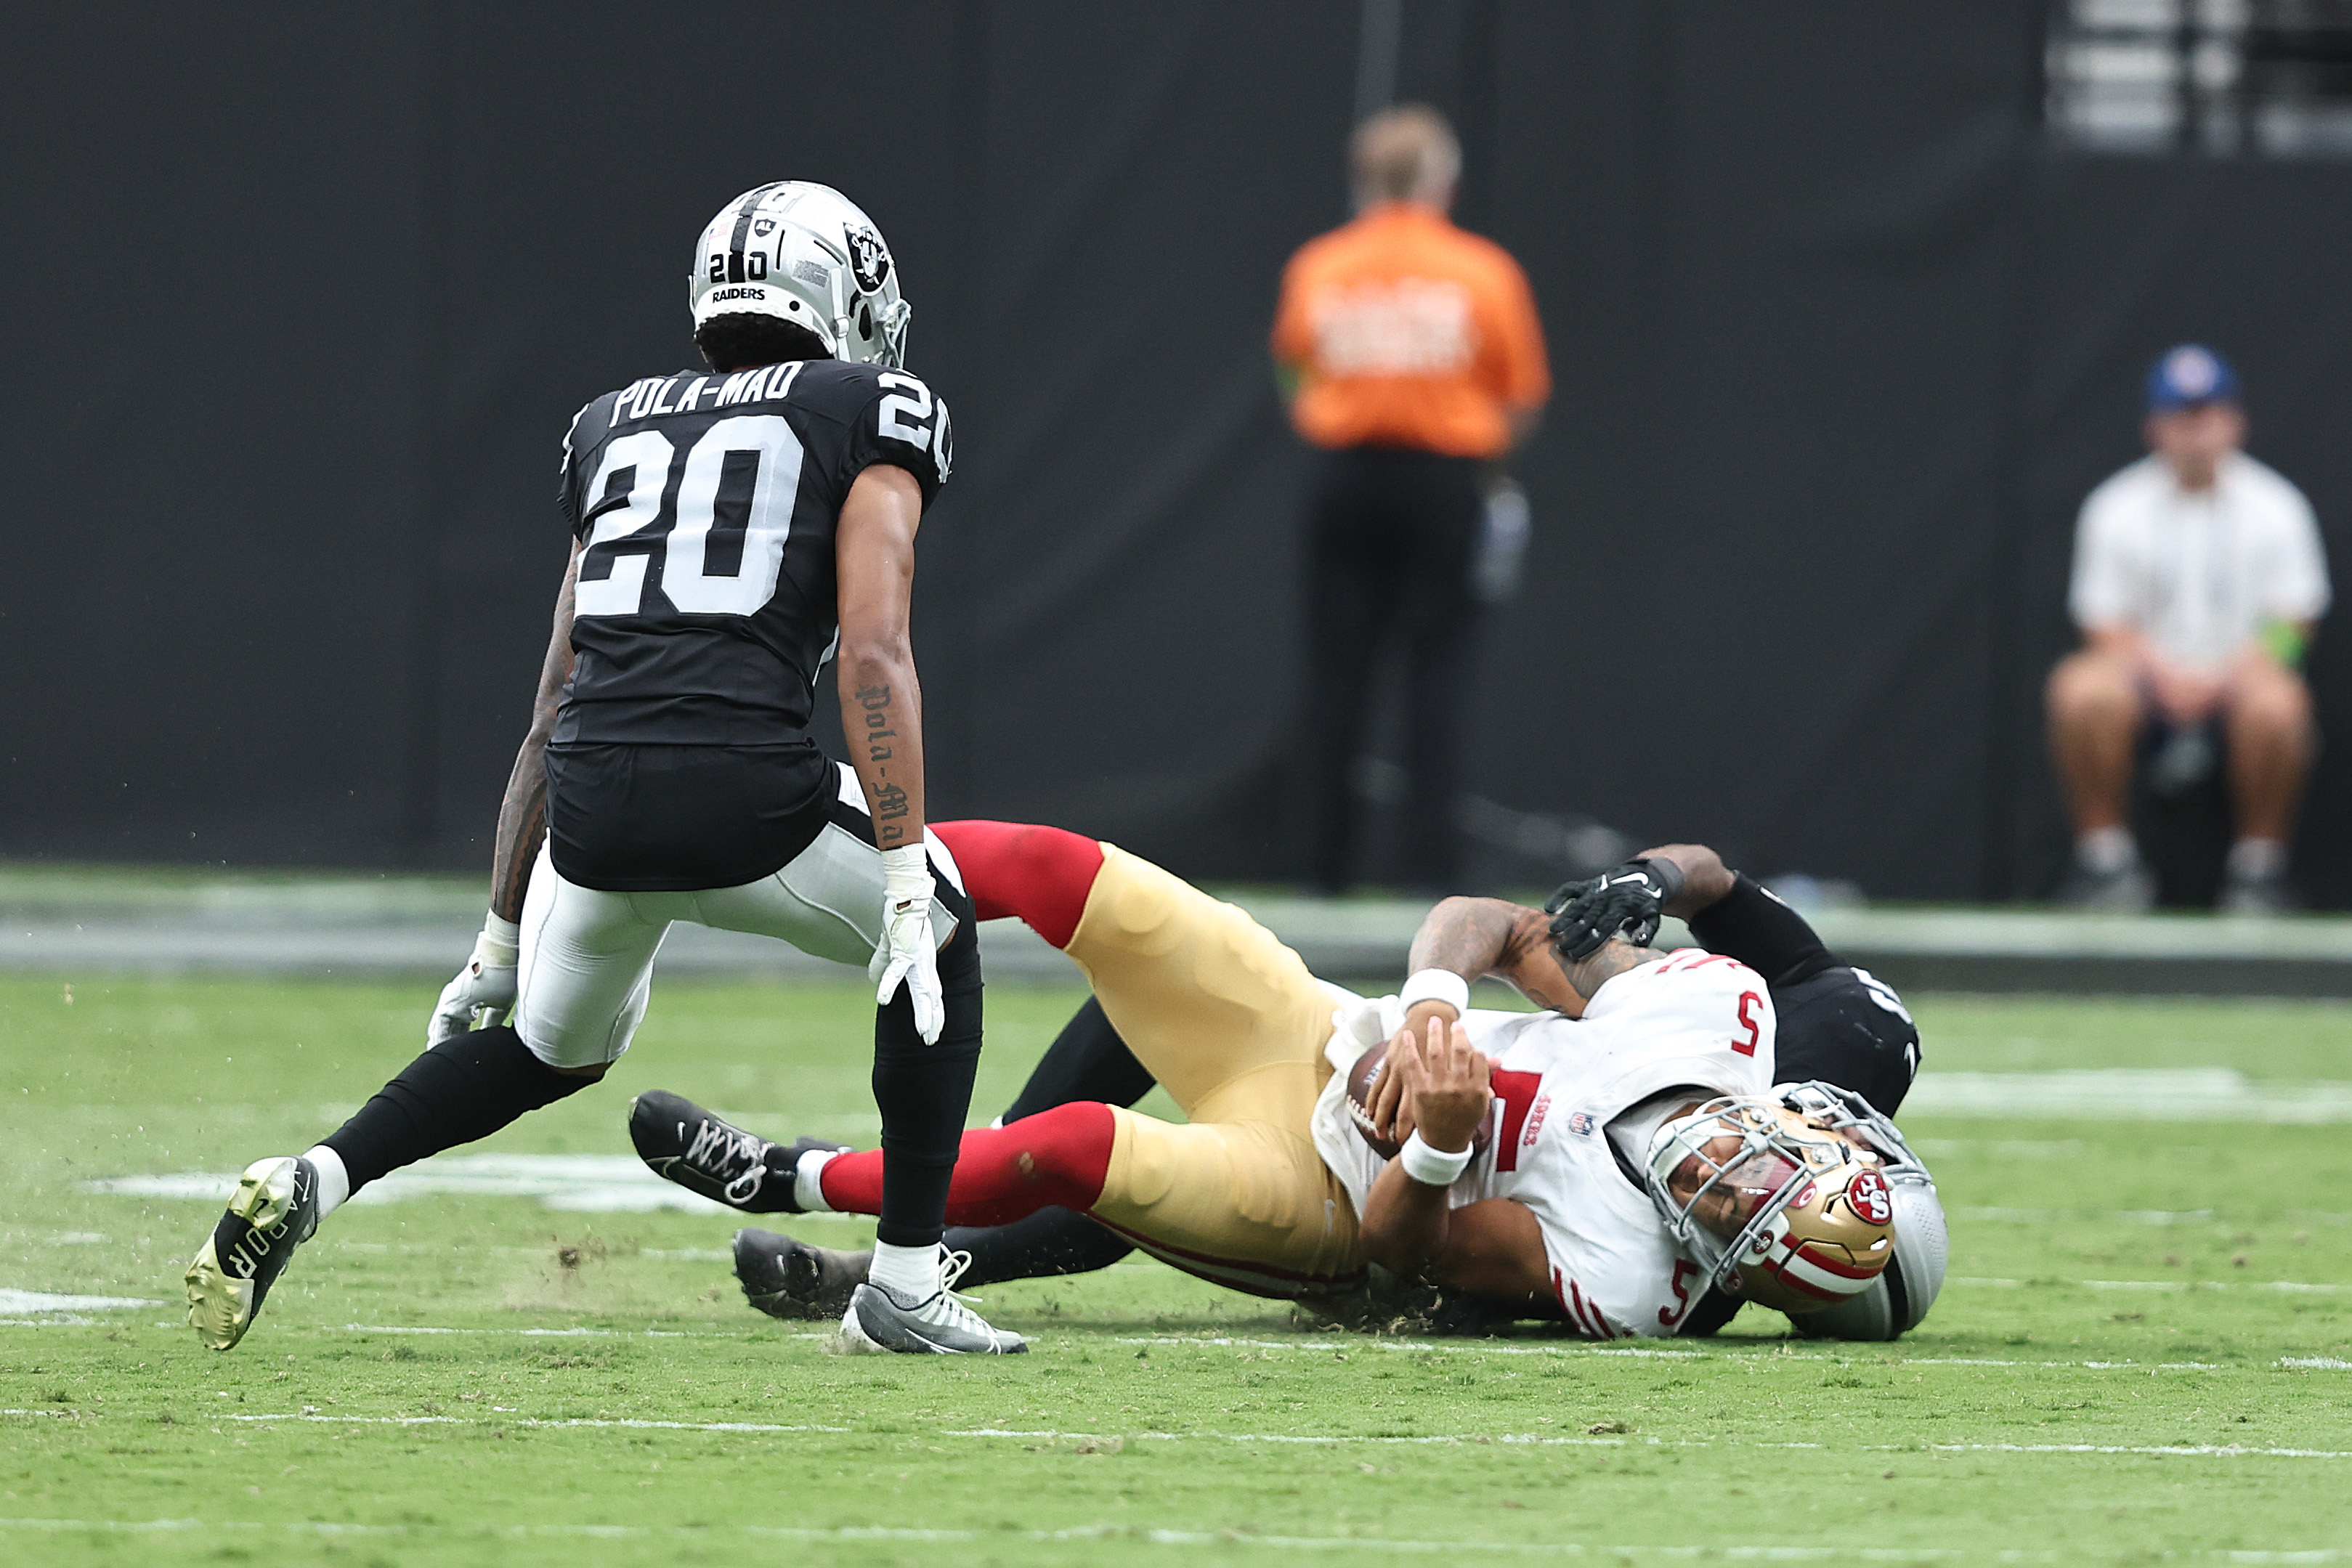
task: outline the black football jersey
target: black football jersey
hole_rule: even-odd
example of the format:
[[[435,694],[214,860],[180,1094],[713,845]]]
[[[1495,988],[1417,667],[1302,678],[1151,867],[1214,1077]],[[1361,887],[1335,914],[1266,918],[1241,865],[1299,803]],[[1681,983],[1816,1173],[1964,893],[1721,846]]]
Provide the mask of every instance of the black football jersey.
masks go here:
[[[839,511],[856,476],[874,463],[898,465],[918,478],[927,507],[951,469],[952,437],[947,408],[917,376],[873,365],[803,360],[729,374],[686,371],[642,380],[591,402],[576,417],[563,444],[559,506],[583,545],[572,637],[576,658],[552,740],[555,747],[608,745],[776,746],[802,740],[810,720],[814,683],[837,642],[835,533]]]

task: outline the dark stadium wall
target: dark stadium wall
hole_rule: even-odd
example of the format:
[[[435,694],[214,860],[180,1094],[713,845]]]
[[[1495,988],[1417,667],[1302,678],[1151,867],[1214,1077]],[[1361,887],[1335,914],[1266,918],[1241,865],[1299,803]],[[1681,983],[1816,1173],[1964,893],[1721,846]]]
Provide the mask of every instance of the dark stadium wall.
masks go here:
[[[1198,875],[1265,878],[1292,870],[1297,512],[1307,458],[1283,428],[1263,346],[1279,267],[1298,243],[1347,215],[1341,151],[1358,91],[1356,3],[1106,7],[947,0],[895,7],[887,38],[845,45],[834,9],[797,4],[729,13],[724,47],[637,6],[460,8],[284,21],[46,13],[0,67],[16,177],[1,241],[17,283],[5,390],[13,549],[0,585],[0,855],[474,868],[523,721],[565,543],[551,506],[557,440],[580,402],[634,376],[685,364],[684,250],[720,201],[780,172],[840,184],[891,237],[916,313],[912,360],[955,407],[959,468],[924,532],[918,637],[932,738],[933,811],[1043,819],[1112,837]],[[1849,878],[1879,897],[2014,896],[2045,889],[2063,845],[2039,737],[2038,681],[2067,638],[2062,601],[2074,505],[2137,449],[2136,377],[2164,342],[2202,335],[2239,358],[2252,392],[2255,449],[2311,491],[2341,560],[2352,560],[2347,312],[2330,285],[2352,221],[2352,167],[2064,158],[2036,147],[2038,8],[2030,3],[1899,13],[1850,0],[1801,8],[1407,0],[1396,89],[1455,115],[1469,155],[1460,214],[1522,257],[1544,309],[1560,390],[1518,472],[1539,526],[1522,595],[1491,617],[1475,705],[1473,787],[1519,810],[1588,813],[1638,837],[1707,837],[1755,868]],[[2328,760],[2310,810],[2304,873],[2329,901],[2352,903],[2351,769]],[[2315,676],[2331,729],[2352,736],[2352,654],[2323,640]]]
[[[2139,391],[2149,362],[2164,346],[2190,339],[2209,342],[2234,359],[2245,384],[2251,451],[2305,489],[2321,520],[2339,606],[2322,630],[2309,666],[2325,742],[2297,839],[2297,876],[2308,895],[2332,907],[2352,907],[2352,622],[2343,605],[2352,584],[2352,299],[2341,283],[2345,257],[2352,255],[2352,167],[2341,162],[2170,162],[2053,158],[2040,172],[2033,374],[2027,408],[2032,438],[2022,478],[2031,526],[2020,580],[2029,673],[2037,675],[2072,639],[2063,611],[2075,507],[2090,486],[2140,454]],[[2056,867],[2064,832],[2048,771],[2034,756],[2022,771],[2016,862],[2028,875]]]

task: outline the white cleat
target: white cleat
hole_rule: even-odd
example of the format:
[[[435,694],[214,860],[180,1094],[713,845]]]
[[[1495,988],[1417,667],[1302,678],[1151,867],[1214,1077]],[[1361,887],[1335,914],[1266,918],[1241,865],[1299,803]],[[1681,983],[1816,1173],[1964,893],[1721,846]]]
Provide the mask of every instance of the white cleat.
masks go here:
[[[1028,1344],[1021,1335],[995,1329],[980,1317],[951,1287],[971,1264],[970,1253],[944,1253],[940,1290],[928,1299],[914,1302],[890,1288],[869,1281],[856,1285],[840,1323],[845,1348],[855,1354],[887,1353],[922,1354],[1025,1354]]]

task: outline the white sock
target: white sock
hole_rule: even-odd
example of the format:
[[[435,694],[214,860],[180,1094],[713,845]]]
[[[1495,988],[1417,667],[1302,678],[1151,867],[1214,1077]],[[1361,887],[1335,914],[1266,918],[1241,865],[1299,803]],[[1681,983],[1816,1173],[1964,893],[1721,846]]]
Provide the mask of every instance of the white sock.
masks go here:
[[[824,1166],[845,1151],[811,1150],[800,1155],[794,1168],[794,1202],[803,1212],[814,1213],[835,1212],[824,1198],[821,1185],[821,1173]]]
[[[2230,876],[2241,880],[2263,880],[2284,874],[2287,862],[2286,845],[2278,839],[2246,837],[2236,840],[2229,852],[2228,868]]]
[[[872,1283],[887,1287],[904,1302],[919,1303],[937,1294],[940,1286],[939,1247],[903,1247],[877,1241],[867,1281]]]
[[[2075,851],[2077,860],[2085,869],[2099,874],[2113,874],[2127,869],[2137,862],[2138,857],[2136,843],[2128,830],[2120,826],[2109,826],[2084,832],[2077,838]]]
[[[340,1155],[330,1146],[320,1145],[312,1147],[301,1156],[312,1163],[317,1173],[318,1211],[321,1218],[343,1204],[350,1195],[350,1180],[347,1169]]]

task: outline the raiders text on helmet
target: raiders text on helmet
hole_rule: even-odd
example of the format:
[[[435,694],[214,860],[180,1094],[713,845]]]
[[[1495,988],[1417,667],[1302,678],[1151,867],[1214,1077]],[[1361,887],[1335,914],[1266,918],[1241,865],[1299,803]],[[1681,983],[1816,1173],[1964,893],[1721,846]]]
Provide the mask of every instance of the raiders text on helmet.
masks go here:
[[[690,277],[689,304],[697,329],[714,316],[740,312],[772,317],[808,329],[840,361],[902,367],[912,308],[900,297],[896,267],[887,246],[862,210],[830,187],[805,182],[781,182],[755,188],[727,204],[699,236]]]

